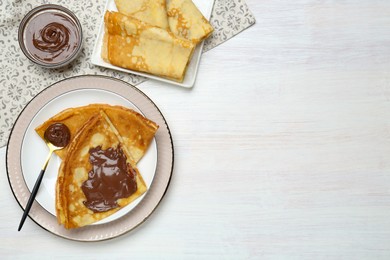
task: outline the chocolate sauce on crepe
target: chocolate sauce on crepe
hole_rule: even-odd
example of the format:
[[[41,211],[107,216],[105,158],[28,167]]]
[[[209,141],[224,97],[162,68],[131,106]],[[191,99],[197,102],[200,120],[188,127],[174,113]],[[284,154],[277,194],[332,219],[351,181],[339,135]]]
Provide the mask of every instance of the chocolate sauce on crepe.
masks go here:
[[[102,212],[119,207],[117,200],[121,198],[125,198],[130,196],[137,190],[136,173],[134,169],[127,163],[127,159],[119,145],[116,149],[111,147],[104,151],[101,146],[98,146],[89,150],[89,160],[93,168],[88,172],[88,179],[83,183],[81,187],[87,199],[87,200],[83,202],[85,206],[94,212]]]

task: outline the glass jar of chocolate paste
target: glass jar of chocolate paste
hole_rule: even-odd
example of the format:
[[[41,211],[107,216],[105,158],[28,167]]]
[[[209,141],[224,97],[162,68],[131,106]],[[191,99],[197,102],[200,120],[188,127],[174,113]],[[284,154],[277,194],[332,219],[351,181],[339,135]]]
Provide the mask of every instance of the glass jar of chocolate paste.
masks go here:
[[[80,23],[76,16],[69,10],[61,6],[49,4],[40,6],[31,10],[24,18],[21,22],[18,33],[19,43],[24,54],[33,62],[47,68],[58,68],[66,65],[73,61],[81,51],[83,39],[82,38],[82,28]]]

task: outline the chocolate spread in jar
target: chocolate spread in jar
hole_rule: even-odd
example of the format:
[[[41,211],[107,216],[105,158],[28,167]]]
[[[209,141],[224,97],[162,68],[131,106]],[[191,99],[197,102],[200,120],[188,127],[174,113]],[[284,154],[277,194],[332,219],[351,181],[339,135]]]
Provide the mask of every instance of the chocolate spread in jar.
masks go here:
[[[25,45],[31,55],[37,59],[46,63],[58,63],[65,60],[74,54],[78,47],[81,41],[79,34],[79,31],[74,21],[66,14],[58,11],[47,11],[39,14],[31,18],[25,29]]]
[[[127,159],[119,145],[117,148],[108,148],[107,150],[103,150],[100,145],[89,150],[89,160],[93,168],[88,172],[88,180],[84,181],[81,187],[85,195],[87,200],[83,202],[85,206],[94,212],[104,212],[119,207],[117,200],[121,198],[126,198],[133,194],[137,190],[136,173],[134,169],[127,163]]]
[[[70,140],[70,133],[69,128],[65,125],[61,123],[54,123],[47,128],[44,133],[44,138],[55,146],[58,147],[66,147]]]

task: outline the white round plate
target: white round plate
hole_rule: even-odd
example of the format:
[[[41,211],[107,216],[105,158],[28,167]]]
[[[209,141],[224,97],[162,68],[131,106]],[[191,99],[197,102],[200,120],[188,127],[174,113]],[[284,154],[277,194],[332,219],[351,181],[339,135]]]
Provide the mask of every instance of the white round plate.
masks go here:
[[[97,241],[112,238],[128,232],[144,221],[153,211],[157,206],[165,193],[171,177],[173,166],[173,147],[172,140],[168,126],[160,111],[152,101],[138,89],[122,81],[102,76],[81,76],[67,79],[54,84],[37,95],[23,110],[15,123],[8,142],[7,151],[7,172],[11,188],[20,206],[24,209],[43,163],[48,153],[48,149],[43,141],[36,133],[34,129],[52,116],[67,108],[81,106],[94,103],[103,103],[111,105],[121,105],[136,110],[160,126],[148,150],[137,166],[148,187],[148,191],[135,201],[111,216],[90,226],[72,230],[67,230],[57,223],[55,215],[55,185],[59,166],[61,162],[57,156],[53,155],[46,171],[41,185],[34,204],[29,213],[30,218],[42,227],[55,234],[69,239],[83,241]]]
[[[134,110],[143,114],[136,106],[128,100],[110,91],[95,89],[80,89],[65,93],[53,99],[43,106],[37,114],[32,119],[25,133],[22,145],[21,154],[22,174],[31,193],[38,175],[47,156],[49,149],[43,141],[37,134],[34,129],[51,117],[65,109],[72,107],[76,107],[96,103],[103,103],[113,105],[120,105]],[[56,214],[55,207],[55,189],[58,171],[62,160],[57,156],[54,153],[45,172],[38,194],[36,197],[36,201],[49,212],[54,215]],[[157,160],[157,152],[155,140],[153,140],[149,148],[137,166],[148,188],[152,182],[154,176]],[[144,195],[142,195],[129,205],[110,216],[94,224],[102,224],[116,219],[126,214],[137,205]]]

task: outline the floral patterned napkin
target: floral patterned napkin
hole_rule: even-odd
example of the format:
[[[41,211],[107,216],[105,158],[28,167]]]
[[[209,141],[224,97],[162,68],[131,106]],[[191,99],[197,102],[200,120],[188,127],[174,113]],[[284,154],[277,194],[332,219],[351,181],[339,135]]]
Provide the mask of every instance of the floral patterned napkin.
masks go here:
[[[6,144],[12,125],[23,108],[35,95],[48,86],[62,79],[77,75],[92,74],[105,75],[121,79],[135,85],[144,82],[146,78],[126,73],[119,72],[95,66],[89,62],[102,17],[106,1],[98,0],[80,0],[76,1],[62,0],[53,1],[43,0],[32,0],[28,1],[18,0],[0,0],[0,106],[0,148]],[[35,65],[24,56],[18,45],[18,27],[21,20],[28,11],[37,6],[48,3],[62,5],[74,12],[79,19],[83,28],[84,44],[83,49],[78,59],[67,67],[56,70],[48,70]],[[215,29],[214,33],[206,40],[203,51],[207,51],[224,42],[255,23],[255,19],[249,10],[244,0],[216,0],[210,21]]]

